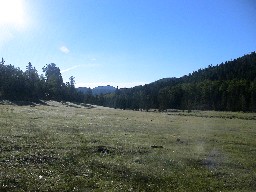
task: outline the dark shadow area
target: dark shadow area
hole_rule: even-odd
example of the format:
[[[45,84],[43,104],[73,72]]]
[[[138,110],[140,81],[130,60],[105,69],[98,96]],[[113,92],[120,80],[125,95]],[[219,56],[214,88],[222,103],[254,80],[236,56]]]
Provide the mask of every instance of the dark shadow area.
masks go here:
[[[41,100],[33,101],[21,101],[9,100],[11,101],[6,100],[2,100],[1,102],[0,100],[0,104],[3,105],[11,105],[24,106],[28,106],[35,107],[37,105],[44,105],[49,106],[46,102]]]

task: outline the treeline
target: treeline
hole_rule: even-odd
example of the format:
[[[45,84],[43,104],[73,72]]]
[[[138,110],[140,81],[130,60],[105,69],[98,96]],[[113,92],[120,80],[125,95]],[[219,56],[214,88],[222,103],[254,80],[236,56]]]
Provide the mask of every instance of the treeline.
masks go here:
[[[209,65],[207,68],[196,71],[191,74],[178,78],[166,78],[144,86],[138,86],[133,88],[116,90],[115,94],[101,95],[95,100],[96,104],[116,108],[137,110],[142,109],[146,110],[151,109],[157,109],[161,110],[170,109],[196,110],[194,109],[207,110],[234,111],[256,111],[256,53],[252,51],[252,53],[234,60],[228,61],[215,66]]]
[[[69,77],[69,82],[64,83],[60,70],[54,63],[48,64],[43,67],[44,75],[39,75],[35,67],[29,62],[26,67],[26,71],[24,73],[20,68],[16,68],[12,65],[4,65],[4,61],[3,58],[1,63],[0,61],[0,100],[25,101],[38,101],[42,99],[47,100],[68,101],[81,102],[88,101],[88,97],[92,103],[93,101],[90,93],[85,94],[78,92],[75,88],[75,80],[73,76]]]
[[[191,74],[178,78],[165,78],[149,84],[128,89],[116,89],[115,93],[110,94],[93,96],[91,88],[85,94],[78,91],[75,87],[75,79],[72,75],[69,82],[64,83],[60,70],[54,63],[48,64],[43,67],[44,75],[39,75],[35,67],[30,63],[26,66],[26,71],[16,68],[12,65],[4,65],[4,61],[0,62],[0,100],[32,101],[47,100],[68,101],[90,103],[115,108],[139,110],[160,109],[158,110],[172,109],[195,110],[193,109],[208,110],[233,111],[256,111],[256,52],[252,53],[231,61],[226,62],[215,66],[209,65],[207,68],[196,71]]]

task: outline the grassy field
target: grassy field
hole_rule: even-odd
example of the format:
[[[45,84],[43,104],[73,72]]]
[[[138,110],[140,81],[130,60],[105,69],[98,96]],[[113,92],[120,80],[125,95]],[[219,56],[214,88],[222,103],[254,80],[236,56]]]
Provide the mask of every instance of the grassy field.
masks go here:
[[[0,191],[134,191],[256,191],[256,114],[248,113],[214,112],[193,111],[192,113],[180,112],[161,113],[117,110],[100,107],[91,108],[69,103],[60,103],[52,101],[41,105],[32,106],[28,105],[21,106],[6,104],[0,106]]]

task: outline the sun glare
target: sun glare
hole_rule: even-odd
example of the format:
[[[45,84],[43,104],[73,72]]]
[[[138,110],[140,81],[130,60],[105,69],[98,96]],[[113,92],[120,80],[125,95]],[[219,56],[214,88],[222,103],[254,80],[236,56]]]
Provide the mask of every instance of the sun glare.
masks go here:
[[[8,25],[16,27],[23,27],[23,26],[25,23],[25,18],[24,5],[23,0],[0,0],[0,25]]]

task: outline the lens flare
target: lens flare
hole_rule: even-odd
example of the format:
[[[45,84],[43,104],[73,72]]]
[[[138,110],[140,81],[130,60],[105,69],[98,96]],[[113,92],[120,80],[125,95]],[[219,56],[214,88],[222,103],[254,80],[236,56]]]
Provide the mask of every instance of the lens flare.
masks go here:
[[[25,22],[25,17],[24,4],[23,0],[0,0],[0,26],[3,25],[13,26],[16,27],[20,27],[24,26]]]

